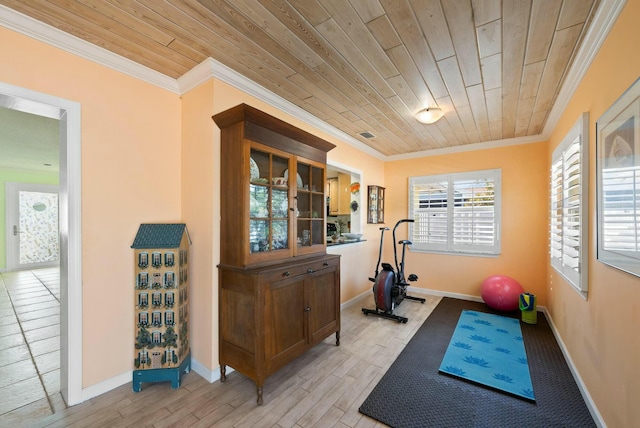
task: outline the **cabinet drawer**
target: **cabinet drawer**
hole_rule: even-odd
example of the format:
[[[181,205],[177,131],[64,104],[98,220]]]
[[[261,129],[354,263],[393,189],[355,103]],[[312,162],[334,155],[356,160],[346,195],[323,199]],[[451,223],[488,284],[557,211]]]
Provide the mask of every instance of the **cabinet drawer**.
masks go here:
[[[337,266],[339,259],[333,259],[323,258],[323,259],[300,263],[301,262],[295,262],[295,264],[286,264],[278,265],[262,271],[262,275],[265,283],[269,283],[291,277],[302,275]]]

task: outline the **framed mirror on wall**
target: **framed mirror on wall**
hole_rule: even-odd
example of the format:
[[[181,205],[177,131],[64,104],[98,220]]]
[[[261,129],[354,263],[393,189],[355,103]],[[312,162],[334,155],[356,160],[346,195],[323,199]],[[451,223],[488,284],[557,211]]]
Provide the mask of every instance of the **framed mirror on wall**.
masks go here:
[[[371,224],[375,224],[384,223],[384,209],[385,189],[386,188],[374,185],[370,185],[372,186],[368,186],[368,194],[367,223]]]
[[[597,227],[598,237],[597,260],[640,277],[640,219],[637,214],[640,203],[640,78],[600,117],[596,124],[597,136]]]

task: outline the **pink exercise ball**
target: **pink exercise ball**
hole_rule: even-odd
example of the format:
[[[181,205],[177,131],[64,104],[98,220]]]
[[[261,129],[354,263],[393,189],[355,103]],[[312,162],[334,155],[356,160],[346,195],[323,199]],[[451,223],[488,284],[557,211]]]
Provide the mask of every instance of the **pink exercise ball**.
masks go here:
[[[491,308],[503,311],[513,311],[519,308],[519,297],[524,291],[523,286],[514,279],[504,275],[493,275],[484,280],[481,287],[481,296],[485,303]]]

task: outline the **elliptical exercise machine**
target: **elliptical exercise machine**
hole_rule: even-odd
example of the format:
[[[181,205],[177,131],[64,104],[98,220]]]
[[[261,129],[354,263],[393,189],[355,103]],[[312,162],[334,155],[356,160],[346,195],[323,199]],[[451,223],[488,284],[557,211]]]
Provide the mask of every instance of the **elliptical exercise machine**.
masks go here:
[[[405,279],[404,267],[405,263],[405,255],[406,247],[413,243],[408,240],[402,240],[397,242],[398,244],[402,245],[402,254],[400,264],[398,261],[396,240],[396,230],[401,223],[408,222],[413,223],[414,219],[402,219],[396,223],[392,231],[395,267],[395,272],[392,265],[388,263],[381,263],[382,251],[384,239],[384,232],[390,229],[387,227],[380,228],[381,232],[379,255],[375,271],[374,277],[369,277],[370,281],[374,282],[373,290],[376,309],[372,309],[362,308],[362,312],[366,315],[370,314],[395,320],[401,323],[406,323],[408,318],[394,314],[394,310],[405,298],[411,300],[418,301],[424,303],[425,299],[407,295],[407,288],[410,284],[406,281],[413,282],[418,280],[417,275],[411,274]],[[382,266],[382,271],[379,271],[380,265]]]

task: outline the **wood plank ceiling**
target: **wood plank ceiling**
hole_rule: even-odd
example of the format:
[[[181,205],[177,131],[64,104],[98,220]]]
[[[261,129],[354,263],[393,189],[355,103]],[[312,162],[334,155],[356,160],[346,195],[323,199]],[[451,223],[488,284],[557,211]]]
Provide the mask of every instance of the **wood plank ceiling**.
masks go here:
[[[600,0],[191,0],[0,0],[1,4],[176,79],[209,57],[218,61],[387,156],[540,134],[577,50]],[[446,114],[434,125],[423,125],[413,118],[420,108],[439,106]],[[374,138],[361,137],[362,132],[372,133]]]

